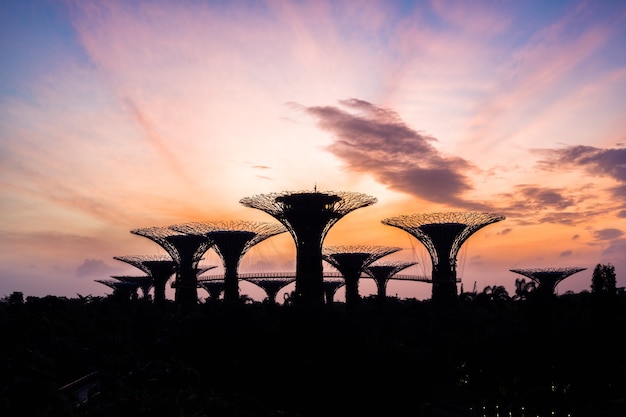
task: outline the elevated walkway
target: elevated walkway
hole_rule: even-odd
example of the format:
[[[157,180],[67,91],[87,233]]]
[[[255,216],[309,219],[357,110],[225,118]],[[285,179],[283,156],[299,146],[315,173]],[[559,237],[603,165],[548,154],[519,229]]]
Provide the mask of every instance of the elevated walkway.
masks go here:
[[[254,282],[260,280],[275,280],[294,281],[296,277],[294,272],[256,272],[252,273],[238,273],[238,279]],[[390,277],[390,280],[395,280],[414,281],[432,283],[432,278],[424,276],[404,274],[398,274]],[[203,276],[198,278],[198,283],[223,280],[224,276],[220,274],[218,275],[211,275]],[[338,272],[323,272],[323,279],[343,279],[343,275]],[[360,278],[365,279],[373,279],[372,277],[366,274],[362,274]],[[457,283],[462,280],[457,279]]]

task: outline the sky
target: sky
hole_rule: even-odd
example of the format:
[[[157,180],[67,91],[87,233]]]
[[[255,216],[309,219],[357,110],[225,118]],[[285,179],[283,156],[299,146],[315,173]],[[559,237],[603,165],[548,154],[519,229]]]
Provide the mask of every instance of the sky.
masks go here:
[[[5,0],[0,17],[0,243],[0,297],[19,290],[27,296],[107,295],[112,289],[94,280],[143,273],[113,256],[165,254],[162,248],[147,238],[130,233],[132,229],[208,220],[276,221],[270,214],[240,204],[239,199],[265,193],[312,190],[357,192],[376,197],[377,203],[349,213],[331,228],[323,245],[385,245],[403,249],[380,260],[404,260],[418,262],[401,273],[429,275],[430,260],[422,244],[403,230],[380,223],[385,218],[406,214],[466,211],[497,213],[506,219],[480,229],[466,241],[459,254],[457,271],[465,290],[502,284],[513,296],[518,275],[510,268],[587,267],[558,284],[557,293],[588,291],[596,264],[613,264],[619,288],[626,283],[626,1],[284,1],[89,1]],[[295,270],[295,244],[285,232],[255,246],[241,259],[241,272]],[[387,294],[407,298],[430,298],[431,284],[419,282],[390,282]],[[262,294],[252,284],[242,283],[241,292],[255,298]],[[376,292],[372,280],[361,280],[360,295]],[[202,264],[221,267],[211,249]]]

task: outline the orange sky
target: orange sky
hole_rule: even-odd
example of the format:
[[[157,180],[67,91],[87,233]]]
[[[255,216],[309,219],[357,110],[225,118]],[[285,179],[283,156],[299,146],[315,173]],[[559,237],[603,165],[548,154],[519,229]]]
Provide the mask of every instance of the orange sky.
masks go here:
[[[131,229],[201,220],[274,220],[266,213],[240,205],[239,199],[261,193],[307,190],[351,191],[376,196],[378,203],[349,214],[330,230],[325,245],[398,245],[405,249],[388,257],[421,262],[404,273],[426,274],[430,266],[422,245],[402,231],[380,224],[382,219],[403,214],[448,211],[486,211],[505,215],[507,219],[479,230],[460,251],[459,272],[465,289],[502,284],[513,294],[516,275],[509,268],[586,267],[557,286],[558,292],[587,290],[596,263],[613,263],[620,286],[626,286],[626,149],[624,145],[626,122],[626,5],[622,2],[524,2],[520,4],[450,1],[269,1],[238,3],[202,1],[107,2],[69,1],[9,1],[0,19],[2,61],[0,71],[0,296],[19,290],[28,295],[107,295],[111,290],[93,280],[141,272],[112,256],[162,253],[151,240],[130,234]],[[293,268],[293,240],[286,234],[265,241],[242,259],[243,270]],[[388,293],[406,297],[430,297],[428,283],[393,283]],[[372,282],[361,282],[361,294],[375,291]],[[206,262],[220,262],[209,252]],[[243,292],[259,293],[246,285]]]

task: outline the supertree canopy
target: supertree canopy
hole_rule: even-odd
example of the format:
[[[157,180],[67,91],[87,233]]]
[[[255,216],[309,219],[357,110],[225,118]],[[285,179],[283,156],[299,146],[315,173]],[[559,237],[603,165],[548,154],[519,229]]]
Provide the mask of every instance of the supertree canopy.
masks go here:
[[[545,268],[510,269],[511,272],[517,273],[525,276],[533,280],[537,285],[537,290],[552,294],[556,291],[556,286],[564,279],[574,274],[587,269],[583,267],[548,267]]]
[[[446,299],[455,298],[457,293],[456,286],[456,262],[458,253],[463,243],[478,230],[488,225],[506,219],[501,215],[479,212],[443,212],[441,213],[422,213],[393,217],[382,220],[383,224],[397,227],[406,231],[420,241],[427,249],[431,258],[432,264],[433,299]]]
[[[165,291],[166,283],[175,272],[177,263],[168,255],[164,254],[162,255],[140,255],[118,256],[114,256],[114,259],[122,261],[134,266],[143,271],[152,279],[152,285],[154,289],[154,303],[163,303],[165,300]]]
[[[332,246],[324,247],[322,251],[323,259],[333,266],[344,276],[346,288],[346,305],[352,305],[357,304],[360,298],[358,288],[359,279],[361,274],[368,265],[385,256],[401,250],[401,247],[357,245],[350,246]]]
[[[328,232],[333,225],[347,214],[359,208],[369,206],[377,202],[376,198],[364,194],[352,192],[337,192],[327,191],[321,192],[316,189],[312,191],[301,191],[264,194],[244,198],[239,201],[245,206],[261,210],[269,214],[284,224],[294,239],[296,248],[296,277],[295,302],[306,307],[318,307],[324,304],[322,253],[322,244]]]
[[[171,229],[184,234],[201,236],[207,238],[212,247],[222,260],[224,268],[224,300],[235,300],[239,299],[238,274],[238,269],[240,261],[250,248],[264,240],[275,235],[288,231],[281,223],[276,223],[238,220],[240,221],[214,221],[192,222],[170,226]]]
[[[114,279],[107,280],[101,279],[94,280],[97,282],[107,286],[113,289],[113,295],[124,299],[137,298],[137,290],[140,286],[140,283],[119,279],[121,277],[113,277]]]
[[[400,271],[417,264],[417,262],[405,261],[388,261],[368,265],[364,270],[364,272],[372,277],[376,283],[377,287],[377,296],[379,300],[384,301],[386,298],[386,289],[389,279]]]
[[[197,301],[197,275],[198,271],[197,266],[202,257],[210,247],[210,243],[206,237],[195,235],[188,235],[171,229],[167,227],[150,227],[131,230],[131,233],[149,238],[167,251],[167,252],[177,264],[177,273],[175,285],[175,301],[184,306],[196,305]]]

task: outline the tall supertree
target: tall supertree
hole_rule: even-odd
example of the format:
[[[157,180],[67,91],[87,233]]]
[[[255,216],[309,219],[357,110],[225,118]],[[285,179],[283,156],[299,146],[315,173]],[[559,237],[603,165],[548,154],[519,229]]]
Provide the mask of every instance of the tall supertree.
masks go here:
[[[170,226],[171,229],[184,234],[200,236],[209,240],[211,246],[221,258],[224,268],[224,301],[239,300],[238,269],[241,258],[255,245],[275,235],[288,231],[282,224],[276,223],[238,220],[240,221],[214,221],[192,222]]]
[[[406,231],[422,243],[428,251],[432,262],[432,301],[445,302],[455,300],[457,295],[457,255],[464,242],[478,230],[488,225],[506,219],[501,215],[479,212],[445,212],[441,213],[429,213],[405,215],[383,219],[382,224],[393,226]]]
[[[131,230],[131,233],[151,239],[165,250],[177,264],[176,278],[175,283],[175,302],[181,306],[188,307],[197,304],[197,285],[198,263],[211,245],[206,237],[195,235],[188,235],[171,229],[167,227],[149,227]]]
[[[382,262],[369,265],[364,270],[364,272],[373,278],[377,287],[377,297],[380,302],[385,302],[387,295],[386,290],[389,279],[402,270],[414,265],[418,262],[404,261],[388,261],[386,262]]]
[[[264,211],[277,219],[286,226],[295,241],[296,251],[296,277],[295,302],[299,305],[306,308],[316,308],[324,305],[322,250],[323,242],[328,232],[333,225],[347,214],[359,208],[369,206],[377,202],[376,198],[364,194],[352,192],[333,192],[329,191],[321,192],[315,189],[311,191],[282,192],[258,195],[241,199],[240,203],[246,206]]]
[[[337,269],[343,276],[345,280],[346,296],[346,306],[354,306],[359,302],[360,298],[358,286],[360,277],[366,267],[377,260],[390,254],[401,250],[401,247],[357,245],[352,245],[350,246],[332,246],[324,247],[322,253],[323,259]]]
[[[128,263],[145,272],[151,279],[151,283],[154,290],[154,303],[161,304],[166,300],[165,293],[166,284],[176,270],[176,262],[168,255],[129,255],[127,256],[113,256],[114,259]]]
[[[545,268],[510,269],[510,271],[527,277],[537,284],[536,291],[539,291],[543,294],[549,295],[554,294],[558,284],[566,278],[574,274],[587,269],[583,267],[548,267]]]

